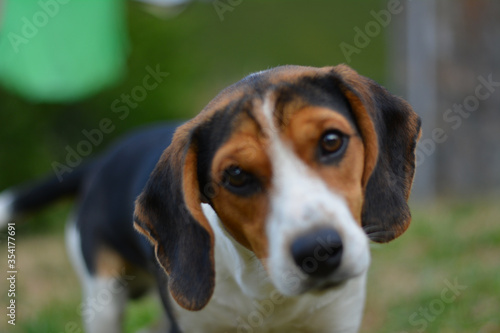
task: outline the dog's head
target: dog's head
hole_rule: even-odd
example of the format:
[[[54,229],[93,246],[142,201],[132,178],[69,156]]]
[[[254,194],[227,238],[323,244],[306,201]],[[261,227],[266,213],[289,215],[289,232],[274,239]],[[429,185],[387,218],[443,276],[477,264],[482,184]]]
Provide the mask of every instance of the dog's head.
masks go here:
[[[401,235],[409,225],[411,217],[407,203],[413,179],[415,164],[415,147],[420,131],[420,120],[405,101],[392,95],[373,81],[358,74],[347,66],[340,65],[335,67],[317,68],[293,66],[280,67],[251,75],[221,92],[199,115],[178,129],[171,144],[164,152],[136,204],[135,227],[153,243],[158,261],[168,275],[171,294],[180,305],[191,310],[201,309],[207,304],[214,290],[214,233],[201,208],[202,203],[208,203],[216,213],[221,223],[235,240],[256,254],[266,268],[276,288],[285,295],[293,295],[334,285],[365,272],[369,264],[368,239],[378,242],[387,242]]]

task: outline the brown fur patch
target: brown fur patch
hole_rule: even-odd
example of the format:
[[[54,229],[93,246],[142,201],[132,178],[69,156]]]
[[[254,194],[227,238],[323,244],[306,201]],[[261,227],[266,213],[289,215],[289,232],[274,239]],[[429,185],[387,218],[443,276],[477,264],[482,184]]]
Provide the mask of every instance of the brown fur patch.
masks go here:
[[[116,251],[107,246],[102,245],[98,249],[96,255],[96,275],[100,277],[106,277],[110,278],[119,276],[128,265],[125,259]]]
[[[356,89],[361,94],[358,96],[345,87],[341,87],[344,95],[348,100],[351,106],[352,111],[360,129],[363,142],[365,149],[365,166],[363,174],[363,188],[365,189],[369,179],[377,163],[378,155],[379,154],[378,139],[373,119],[376,116],[374,106],[372,102],[371,92],[367,80],[349,67],[345,65],[339,65],[332,68],[341,75],[343,80]]]
[[[214,237],[212,229],[201,208],[201,197],[199,191],[199,186],[197,174],[197,154],[193,151],[193,147],[190,147],[185,157],[183,170],[182,181],[184,200],[186,206],[190,213],[194,218],[203,228],[209,232],[212,245],[214,242]],[[211,261],[214,260],[212,255]]]
[[[332,191],[341,195],[346,200],[354,218],[361,224],[361,213],[363,202],[364,147],[361,139],[351,124],[345,117],[331,109],[322,107],[310,106],[288,115],[290,124],[284,134],[286,140],[290,141],[297,154],[328,186]],[[318,160],[317,151],[322,134],[330,130],[338,130],[348,137],[348,146],[338,165],[321,164]]]
[[[262,135],[261,128],[256,122],[248,117],[243,116],[237,129],[231,137],[218,151],[214,157],[212,165],[212,173],[214,181],[218,184],[217,196],[212,199],[215,211],[231,235],[241,244],[251,250],[260,258],[267,257],[268,246],[265,231],[265,223],[269,207],[269,197],[268,190],[271,182],[272,172],[269,158],[266,153],[267,138]],[[243,197],[232,194],[220,184],[225,170],[231,166],[237,166],[254,175],[258,178],[263,188],[261,191],[248,197]]]

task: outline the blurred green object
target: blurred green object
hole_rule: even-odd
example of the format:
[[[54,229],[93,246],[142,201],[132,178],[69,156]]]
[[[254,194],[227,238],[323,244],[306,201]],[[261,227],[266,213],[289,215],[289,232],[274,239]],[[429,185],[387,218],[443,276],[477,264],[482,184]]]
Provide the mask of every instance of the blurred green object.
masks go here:
[[[0,83],[8,89],[34,102],[45,102],[68,103],[84,98],[113,84],[122,77],[125,71],[128,46],[126,35],[126,9],[124,0],[6,0],[3,7],[0,34]]]

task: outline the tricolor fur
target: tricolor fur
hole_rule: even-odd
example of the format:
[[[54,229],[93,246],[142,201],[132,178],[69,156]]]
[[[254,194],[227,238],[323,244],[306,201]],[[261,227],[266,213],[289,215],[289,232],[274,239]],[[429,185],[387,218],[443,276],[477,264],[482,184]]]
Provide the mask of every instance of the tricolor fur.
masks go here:
[[[284,66],[251,75],[221,92],[199,115],[177,128],[170,141],[174,126],[168,125],[136,134],[90,164],[72,186],[80,197],[74,225],[68,234],[73,243],[72,253],[89,296],[104,284],[117,278],[116,274],[141,276],[126,286],[137,296],[147,289],[147,272],[153,277],[166,310],[164,330],[194,332],[356,332],[360,326],[364,304],[366,275],[370,260],[368,241],[386,242],[398,237],[407,229],[411,218],[407,203],[414,174],[415,148],[420,132],[420,120],[408,104],[371,80],[361,76],[345,65],[321,68]],[[112,309],[86,325],[91,332],[118,331],[124,293],[119,293]],[[26,191],[14,191],[13,202],[6,194],[0,202],[0,217],[23,212],[12,208],[26,197]],[[131,218],[136,195],[134,223]],[[133,233],[132,224],[141,234]]]

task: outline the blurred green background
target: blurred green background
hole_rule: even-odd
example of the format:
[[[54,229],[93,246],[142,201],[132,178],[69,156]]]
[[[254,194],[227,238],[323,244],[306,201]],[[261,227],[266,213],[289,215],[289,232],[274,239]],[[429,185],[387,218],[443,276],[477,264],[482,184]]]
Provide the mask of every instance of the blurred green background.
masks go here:
[[[115,130],[104,135],[102,143],[93,147],[93,153],[98,153],[106,148],[108,144],[122,135],[142,125],[174,119],[188,119],[195,115],[222,89],[251,73],[276,66],[290,64],[314,66],[328,66],[346,62],[339,46],[342,41],[353,40],[355,33],[353,29],[371,19],[370,13],[375,3],[383,10],[385,2],[361,1],[339,5],[340,1],[243,1],[231,11],[224,12],[222,21],[212,2],[193,2],[177,14],[153,15],[140,3],[127,2],[126,20],[128,27],[129,52],[125,76],[116,85],[86,99],[66,104],[34,103],[4,89],[0,89],[0,189],[4,189],[54,172],[52,165],[55,161],[64,164],[68,147],[76,150],[78,143],[86,138],[82,132],[98,128],[102,118],[112,119]],[[385,76],[385,35],[380,33],[360,55],[353,55],[351,65],[363,74],[384,83]],[[121,113],[114,113],[112,107],[114,101],[130,94],[135,87],[143,85],[143,80],[148,73],[148,68],[169,74],[164,80],[133,108],[125,119],[120,119]],[[57,229],[62,223],[49,212],[36,216],[37,223],[23,224],[29,230],[43,231],[53,226]]]
[[[2,139],[0,143],[0,188],[4,188],[51,171],[51,162],[65,160],[67,145],[73,147],[84,138],[81,130],[97,128],[102,118],[111,118],[117,129],[104,138],[105,143],[96,147],[95,151],[101,151],[109,141],[137,126],[148,123],[180,118],[187,119],[198,113],[220,90],[250,73],[279,65],[292,64],[319,66],[332,65],[345,62],[338,44],[354,37],[353,27],[362,24],[371,18],[369,13],[374,7],[373,1],[356,1],[337,10],[339,1],[244,1],[231,12],[226,12],[222,22],[211,2],[193,3],[177,16],[162,20],[141,9],[141,5],[131,2],[128,7],[128,36],[130,44],[126,76],[113,87],[87,99],[67,105],[33,104],[4,90],[0,90],[0,122]],[[112,102],[123,94],[129,94],[134,87],[142,84],[148,67],[154,68],[158,67],[170,75],[139,104],[124,121],[111,111]],[[359,56],[354,56],[351,65],[365,75],[383,82],[385,65],[384,35],[380,34]]]
[[[173,119],[187,119],[198,113],[221,89],[253,72],[284,64],[324,66],[347,62],[339,47],[342,42],[352,43],[355,33],[353,29],[373,20],[370,12],[387,8],[387,1],[251,0],[242,2],[225,13],[222,21],[212,2],[195,2],[177,12],[152,12],[136,2],[127,2],[126,21],[129,50],[125,75],[114,85],[84,99],[65,104],[31,102],[6,89],[0,89],[0,190],[53,172],[53,161],[65,162],[68,146],[74,148],[85,137],[81,131],[96,129],[103,118],[111,119],[116,130],[104,136],[103,143],[94,147],[94,154],[104,150],[109,143],[138,126]],[[363,332],[414,332],[420,326],[409,323],[410,316],[439,298],[447,280],[463,282],[468,288],[432,320],[427,320],[426,332],[500,332],[500,288],[498,274],[498,248],[500,237],[500,210],[495,196],[485,200],[455,201],[443,198],[431,205],[413,204],[415,218],[408,232],[393,243],[373,247],[373,263],[369,279],[367,304]],[[20,267],[18,300],[20,305],[17,327],[13,328],[0,321],[0,332],[73,332],[65,326],[75,321],[78,333],[81,322],[76,310],[81,301],[79,285],[66,257],[63,240],[63,224],[72,206],[70,202],[64,202],[26,219],[26,223],[18,224],[18,259]],[[394,60],[390,55],[390,32],[398,28],[394,26],[372,38],[359,54],[353,54],[349,64],[359,72],[383,84],[390,85],[389,72]],[[112,108],[113,102],[142,84],[148,68],[157,69],[170,74],[121,120]],[[154,300],[149,299],[131,305],[128,310],[126,332],[132,332],[154,319],[159,310]],[[0,301],[6,301],[5,282],[0,282]],[[1,233],[1,252],[6,254],[5,234]]]

